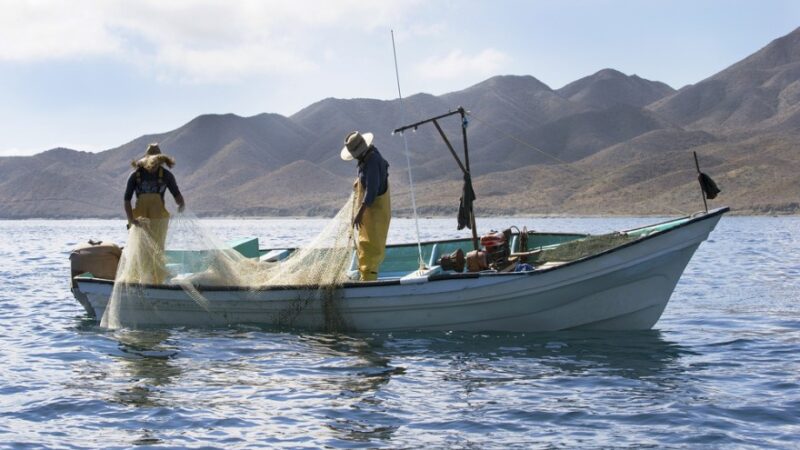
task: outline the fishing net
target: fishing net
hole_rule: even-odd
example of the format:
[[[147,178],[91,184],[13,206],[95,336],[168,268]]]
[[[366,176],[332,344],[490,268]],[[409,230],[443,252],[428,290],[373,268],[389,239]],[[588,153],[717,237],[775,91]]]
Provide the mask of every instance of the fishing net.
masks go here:
[[[143,285],[156,284],[166,276],[165,254],[162,247],[153,236],[150,220],[140,219],[141,226],[133,227],[129,230],[128,240],[120,258],[111,297],[101,320],[101,326],[112,329],[117,329],[126,326],[134,328],[144,320],[137,314],[146,306],[142,293]]]
[[[337,214],[311,242],[295,250],[287,249],[286,256],[279,254],[271,261],[256,257],[247,257],[216,237],[193,214],[186,212],[176,215],[170,220],[165,245],[160,245],[157,221],[145,221],[139,226],[132,227],[121,257],[111,298],[101,321],[101,326],[109,328],[135,328],[141,324],[160,323],[180,323],[175,314],[180,314],[180,304],[170,311],[168,303],[146,298],[147,285],[160,284],[178,286],[207,314],[224,313],[224,307],[209,300],[203,288],[226,286],[252,293],[275,287],[291,289],[293,295],[288,305],[277,310],[270,321],[275,325],[292,327],[301,314],[308,312],[320,321],[312,326],[330,331],[343,331],[348,327],[342,317],[338,303],[341,295],[341,286],[350,279],[349,269],[355,242],[352,224],[354,199],[352,195]]]
[[[531,258],[531,262],[538,264],[549,262],[562,262],[571,261],[595,255],[635,240],[637,236],[631,236],[625,233],[610,233],[605,235],[588,236],[584,238],[564,243],[552,248],[546,248]]]

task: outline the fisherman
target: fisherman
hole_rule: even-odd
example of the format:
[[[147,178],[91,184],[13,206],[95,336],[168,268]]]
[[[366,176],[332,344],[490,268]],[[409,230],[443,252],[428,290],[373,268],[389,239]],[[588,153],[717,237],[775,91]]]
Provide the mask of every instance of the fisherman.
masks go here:
[[[358,175],[354,183],[357,210],[354,216],[352,224],[358,231],[357,250],[358,265],[361,281],[377,280],[379,267],[385,257],[385,247],[391,216],[391,210],[388,179],[388,163],[373,144],[373,133],[360,133],[354,130],[345,137],[345,144],[340,153],[341,158],[346,161],[356,159],[358,163]]]
[[[178,211],[182,212],[185,207],[185,201],[179,189],[174,176],[165,166],[172,168],[175,163],[175,159],[162,153],[158,143],[153,143],[148,145],[144,156],[140,159],[132,161],[133,170],[128,179],[124,197],[124,207],[130,230],[134,227],[140,227],[152,238],[153,255],[140,255],[140,257],[150,257],[156,267],[151,267],[152,275],[151,281],[155,284],[162,284],[166,273],[163,263],[163,256],[170,215],[165,206],[164,195],[168,188],[178,205]],[[135,209],[130,205],[134,192],[137,197]]]

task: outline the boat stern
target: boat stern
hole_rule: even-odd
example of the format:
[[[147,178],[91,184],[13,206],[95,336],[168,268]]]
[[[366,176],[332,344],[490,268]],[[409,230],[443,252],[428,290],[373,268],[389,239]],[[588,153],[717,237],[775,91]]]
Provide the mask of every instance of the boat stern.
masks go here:
[[[83,306],[89,317],[93,318],[97,318],[95,310],[89,301],[88,296],[80,290],[77,286],[73,286],[71,289],[73,295],[78,302]]]

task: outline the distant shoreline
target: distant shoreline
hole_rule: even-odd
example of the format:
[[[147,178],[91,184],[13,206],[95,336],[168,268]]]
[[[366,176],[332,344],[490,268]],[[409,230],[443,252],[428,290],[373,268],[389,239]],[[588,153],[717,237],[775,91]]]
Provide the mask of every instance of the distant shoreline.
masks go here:
[[[662,214],[510,214],[506,215],[502,214],[491,216],[477,216],[477,221],[495,218],[527,218],[546,219],[589,218],[593,219],[602,218],[641,218],[680,217],[680,214]],[[332,216],[242,216],[216,215],[206,216],[198,215],[198,219],[209,220],[322,220],[334,218]],[[92,220],[125,221],[124,217],[40,217],[6,218],[0,217],[0,221],[88,221]],[[728,215],[738,217],[800,217],[800,213],[764,213],[760,214],[748,212],[737,212],[732,210]],[[454,215],[423,215],[418,218],[422,220],[456,219]],[[414,219],[410,214],[400,216],[392,216],[392,219]],[[688,215],[693,214],[699,211],[685,214]]]

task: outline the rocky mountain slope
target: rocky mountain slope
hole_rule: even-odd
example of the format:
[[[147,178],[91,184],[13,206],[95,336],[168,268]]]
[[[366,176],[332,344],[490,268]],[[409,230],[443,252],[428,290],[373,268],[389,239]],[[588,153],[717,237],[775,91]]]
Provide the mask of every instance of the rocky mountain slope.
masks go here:
[[[132,159],[139,157],[149,142],[157,142],[178,161],[175,173],[191,209],[202,215],[332,215],[347,198],[356,165],[338,159],[344,135],[351,130],[373,131],[376,145],[389,162],[395,214],[410,213],[404,139],[408,143],[419,208],[425,214],[450,214],[457,209],[462,175],[435,129],[429,124],[403,136],[390,133],[397,127],[463,106],[470,111],[468,135],[478,214],[669,214],[696,211],[702,206],[691,152],[697,151],[704,170],[714,177],[724,192],[714,204],[727,204],[740,213],[800,213],[800,157],[796,145],[800,120],[800,28],[707,79],[675,91],[664,83],[605,69],[555,90],[531,76],[496,76],[468,88],[438,96],[417,93],[401,102],[369,99],[323,99],[288,117],[268,113],[244,118],[232,114],[200,116],[174,131],[142,136],[116,148],[95,154],[59,148],[28,157],[0,157],[0,218],[55,217],[122,217],[122,194]],[[461,149],[461,125],[456,116],[440,121],[457,151]]]
[[[800,28],[791,33],[775,40],[757,52],[720,72],[696,84],[684,87],[674,94],[650,104],[649,109],[683,127],[725,133],[776,131],[794,131],[800,123]]]

